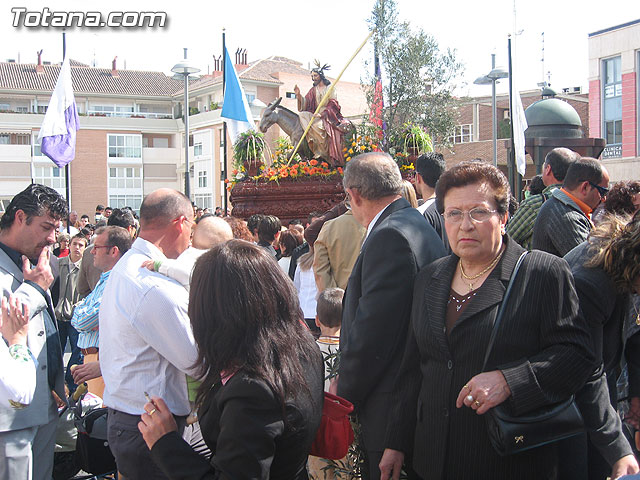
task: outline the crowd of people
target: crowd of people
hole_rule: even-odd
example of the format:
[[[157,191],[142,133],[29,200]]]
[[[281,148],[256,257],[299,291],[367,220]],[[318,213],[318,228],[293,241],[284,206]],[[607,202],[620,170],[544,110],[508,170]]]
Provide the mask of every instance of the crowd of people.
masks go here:
[[[0,478],[51,480],[59,410],[80,384],[102,399],[108,410],[107,437],[121,479],[332,479],[336,478],[393,479],[603,479],[639,474],[635,430],[640,429],[640,319],[636,296],[640,287],[640,182],[622,181],[612,186],[603,163],[560,147],[547,154],[540,176],[533,178],[518,209],[503,171],[481,160],[465,161],[447,169],[441,154],[431,153],[418,157],[413,184],[405,182],[391,156],[378,152],[355,156],[344,168],[345,200],[326,212],[310,212],[308,218],[287,223],[265,213],[243,219],[199,209],[177,190],[159,189],[145,196],[139,211],[98,206],[94,219],[68,211],[65,200],[51,188],[34,183],[14,197],[0,221],[0,334]],[[499,406],[517,417],[574,397],[584,423],[583,433],[513,455],[501,455],[492,447],[484,416]],[[309,456],[323,413],[324,392],[334,393],[352,403],[360,464]],[[70,354],[65,366],[62,358],[68,342]],[[499,309],[502,321],[493,329]]]

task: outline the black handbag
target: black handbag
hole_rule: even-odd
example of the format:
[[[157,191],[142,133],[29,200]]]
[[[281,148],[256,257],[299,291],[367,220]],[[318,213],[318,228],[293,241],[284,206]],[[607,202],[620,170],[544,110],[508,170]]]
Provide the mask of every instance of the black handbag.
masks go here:
[[[490,409],[485,415],[490,442],[498,454],[502,456],[514,454],[551,443],[582,433],[584,429],[584,422],[573,396],[564,401],[542,407],[522,415],[512,415],[504,403]],[[484,359],[482,371],[484,372],[495,340],[496,334],[502,319],[513,284],[524,258],[528,252],[524,252],[518,260],[512,274],[500,307],[498,311]]]

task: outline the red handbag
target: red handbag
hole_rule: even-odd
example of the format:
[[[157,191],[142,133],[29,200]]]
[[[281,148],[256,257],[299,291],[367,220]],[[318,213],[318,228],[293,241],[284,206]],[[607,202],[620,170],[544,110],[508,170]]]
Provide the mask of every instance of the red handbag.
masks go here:
[[[354,435],[348,415],[352,412],[354,408],[352,403],[341,397],[325,392],[321,423],[313,443],[309,454],[323,458],[337,460],[345,457],[348,452],[349,446],[354,442]]]

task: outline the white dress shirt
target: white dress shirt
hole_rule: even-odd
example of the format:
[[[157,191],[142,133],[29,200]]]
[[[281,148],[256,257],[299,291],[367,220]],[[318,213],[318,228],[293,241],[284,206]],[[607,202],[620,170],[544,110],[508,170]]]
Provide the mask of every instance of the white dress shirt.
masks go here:
[[[300,305],[305,319],[314,319],[316,316],[316,311],[318,291],[317,290],[313,268],[309,268],[308,270],[302,270],[299,264],[297,265],[294,277],[294,284],[298,293]]]
[[[190,410],[185,373],[193,374],[192,367],[197,358],[197,352],[187,311],[188,305],[188,292],[176,281],[140,266],[146,260],[163,261],[167,260],[156,246],[139,237],[112,270],[104,291],[100,311],[100,365],[105,384],[104,403],[114,409],[135,415],[141,415],[146,401],[144,392],[162,397],[174,415],[187,415]]]

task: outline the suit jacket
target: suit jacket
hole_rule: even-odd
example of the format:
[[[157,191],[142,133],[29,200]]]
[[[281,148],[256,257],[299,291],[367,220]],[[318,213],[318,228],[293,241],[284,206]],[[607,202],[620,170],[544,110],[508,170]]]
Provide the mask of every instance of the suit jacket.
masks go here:
[[[358,411],[367,450],[381,451],[383,447],[389,396],[401,362],[409,321],[415,276],[420,269],[445,254],[444,248],[440,239],[421,214],[404,199],[400,198],[389,205],[381,215],[364,243],[349,280],[343,302],[343,311],[340,341],[340,358],[338,394],[351,401]]]
[[[531,248],[541,250],[561,257],[587,239],[592,226],[591,220],[569,196],[560,189],[555,189],[552,193],[550,198],[542,204],[534,224]]]
[[[59,298],[57,303],[54,302],[56,318],[60,321],[70,321],[73,314],[73,308],[81,299],[77,287],[77,280],[82,264],[82,258],[80,261],[80,265],[76,268],[68,255],[67,257],[60,258],[58,264],[60,280],[59,281]]]
[[[77,280],[77,288],[80,298],[81,299],[87,296],[95,287],[101,275],[102,271],[95,267],[93,261],[93,253],[92,255],[93,244],[90,244],[84,251],[79,274]]]
[[[29,406],[23,409],[14,409],[4,405],[0,405],[0,432],[27,428],[45,424],[54,419],[58,415],[53,402],[47,375],[47,349],[46,342],[47,338],[43,316],[48,306],[44,296],[33,286],[24,282],[22,271],[4,251],[0,248],[0,287],[2,296],[7,297],[12,294],[17,296],[19,300],[29,306],[30,316],[27,344],[32,353],[37,360],[36,377],[36,388],[33,400]],[[62,399],[66,398],[64,390],[64,369],[61,362],[58,366],[55,382],[55,391]],[[55,317],[51,319],[57,327]]]
[[[311,444],[320,423],[323,401],[323,367],[319,350],[314,353],[315,362],[306,369],[305,373],[311,399],[304,393],[299,394],[296,399],[287,399],[285,410],[286,422],[280,402],[266,383],[239,371],[223,385],[219,383],[215,385],[205,399],[198,413],[203,438],[214,454],[210,462],[198,454],[175,432],[166,435],[156,442],[151,452],[154,460],[171,480],[211,479],[308,480],[306,465]]]
[[[314,244],[314,264],[313,268],[317,286],[319,293],[328,288],[338,287],[345,289],[352,270],[359,254],[366,230],[355,219],[352,213],[349,211],[334,219],[327,221],[323,226]]]
[[[480,287],[448,335],[445,326],[445,315],[453,276],[457,271],[458,257],[454,255],[438,260],[420,272],[416,281],[411,322],[402,368],[396,383],[385,446],[407,452],[414,451],[414,469],[423,480],[447,478],[508,478],[529,479],[554,478],[557,461],[554,445],[543,446],[517,455],[499,457],[490,444],[484,419],[468,407],[458,409],[455,404],[458,394],[472,377],[480,373],[493,323],[514,267],[523,249],[505,235],[506,249],[501,260]],[[526,257],[515,282],[485,371],[501,370],[511,391],[507,405],[515,415],[567,398],[581,387],[591,370],[593,363],[588,329],[578,310],[578,302],[570,271],[565,260],[536,250]]]

